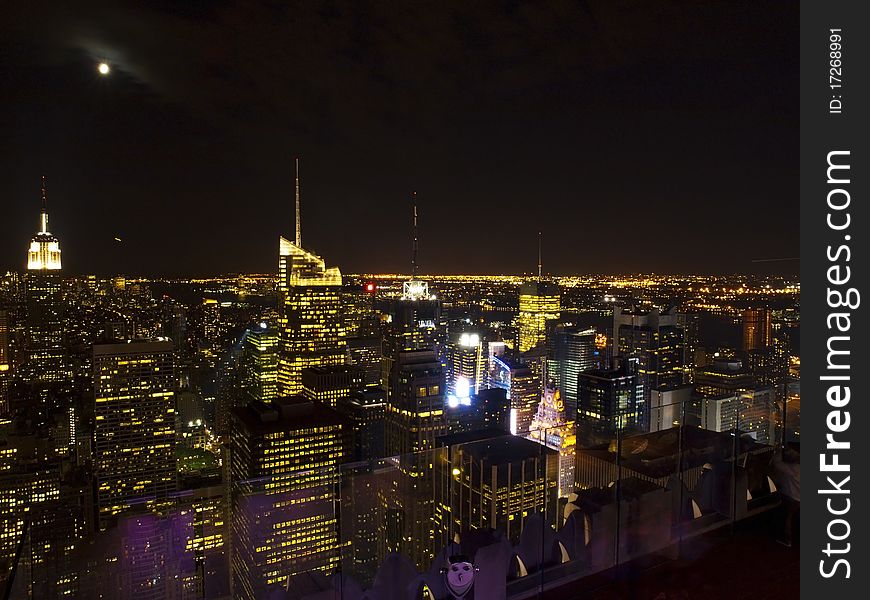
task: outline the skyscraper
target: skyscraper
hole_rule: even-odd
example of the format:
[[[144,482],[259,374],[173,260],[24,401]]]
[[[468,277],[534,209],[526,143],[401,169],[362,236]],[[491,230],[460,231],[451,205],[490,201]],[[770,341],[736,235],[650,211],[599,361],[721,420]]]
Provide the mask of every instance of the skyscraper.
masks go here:
[[[443,367],[432,349],[400,352],[393,366],[391,377],[387,410],[387,452],[392,455],[412,453],[435,448],[435,438],[446,433],[446,425],[444,413],[445,396]]]
[[[608,441],[624,430],[638,431],[643,429],[643,404],[636,381],[636,376],[629,367],[629,362],[625,361],[619,368],[603,369],[593,369],[578,376],[577,444],[584,448]]]
[[[250,328],[245,332],[240,357],[240,366],[242,385],[248,400],[255,400],[268,401],[278,396],[278,357],[279,341],[278,332],[267,323],[263,322]]]
[[[447,385],[447,393],[461,398],[466,398],[476,394],[484,387],[487,374],[488,357],[484,350],[484,345],[479,334],[468,332],[463,332],[450,341],[447,346],[447,366],[448,370]]]
[[[520,286],[519,295],[519,312],[517,320],[519,332],[519,352],[525,352],[546,341],[548,323],[559,319],[561,307],[560,289],[556,283],[541,279],[525,282]]]
[[[772,336],[772,332],[771,315],[770,311],[764,308],[758,308],[754,309],[747,309],[742,313],[743,351],[763,350],[771,344]]]
[[[233,553],[232,558],[234,598],[252,599],[265,597],[274,586],[284,585],[289,577],[312,570],[332,571],[339,564],[341,546],[336,499],[339,481],[339,465],[348,459],[350,447],[350,425],[340,414],[325,405],[296,396],[274,400],[269,404],[257,401],[234,409],[230,457]]]
[[[599,353],[595,346],[596,332],[594,328],[582,329],[575,327],[560,325],[556,328],[553,342],[552,363],[549,373],[555,380],[556,385],[560,389],[565,403],[566,417],[570,420],[576,419],[578,391],[578,377],[581,372],[593,368],[598,361]]]
[[[95,345],[93,349],[94,391],[94,460],[100,528],[105,529],[114,517],[134,504],[149,506],[161,504],[177,488],[175,447],[176,443],[175,393],[177,385],[174,372],[173,345],[168,341],[134,341],[128,343]]]
[[[61,253],[59,241],[48,229],[47,193],[45,176],[42,176],[41,192],[42,202],[40,216],[40,230],[32,239],[28,251],[28,258],[27,267],[28,271],[59,271],[61,267]]]
[[[338,267],[327,267],[324,259],[302,248],[299,200],[299,180],[297,159],[296,194],[296,238],[295,243],[281,237],[279,241],[279,320],[280,342],[278,380],[279,392],[283,397],[301,392],[301,373],[304,368],[317,366],[340,365],[345,363],[345,332],[341,306],[342,276]]]
[[[340,365],[336,366],[307,368],[302,371],[302,396],[308,399],[322,403],[332,408],[336,408],[339,403],[356,391],[361,390],[365,387],[363,382],[364,376],[363,370],[354,365]]]
[[[491,528],[501,532],[513,543],[517,543],[528,518],[539,513],[550,526],[557,527],[558,505],[559,457],[556,451],[546,446],[518,436],[496,436],[457,444],[451,447],[451,460],[448,466],[453,483],[445,489],[445,498],[438,501],[451,507],[445,513],[449,518],[447,537],[452,540],[453,534],[470,530]],[[465,434],[470,439],[475,434]],[[456,440],[463,439],[461,433]]]
[[[510,429],[512,434],[524,435],[528,433],[541,398],[542,382],[540,377],[526,366],[513,366],[510,370],[510,389],[509,393],[510,405]]]
[[[430,564],[436,550],[436,543],[432,522],[435,507],[434,494],[433,464],[436,460],[436,438],[447,433],[445,409],[445,380],[442,366],[433,350],[399,351],[392,366],[386,419],[388,455],[395,456],[397,468],[390,472],[390,488],[395,492],[381,497],[385,518],[385,532],[382,546],[383,552],[398,552],[408,557],[420,568]]]
[[[27,352],[27,378],[32,381],[53,382],[63,380],[70,375],[65,353],[64,336],[64,310],[60,277],[61,255],[59,241],[48,229],[47,195],[45,177],[42,177],[42,206],[40,216],[40,231],[32,238],[28,251],[26,290],[27,336],[26,344]]]
[[[647,313],[633,310],[625,311],[617,306],[614,310],[613,341],[614,355],[626,360],[636,359],[636,373],[640,394],[638,401],[648,408],[652,390],[667,390],[682,386],[687,379],[686,343],[683,316],[674,310],[664,313],[655,308]]]
[[[11,362],[11,355],[9,343],[10,334],[10,330],[8,314],[5,310],[0,310],[0,418],[8,411],[8,390],[12,367]]]

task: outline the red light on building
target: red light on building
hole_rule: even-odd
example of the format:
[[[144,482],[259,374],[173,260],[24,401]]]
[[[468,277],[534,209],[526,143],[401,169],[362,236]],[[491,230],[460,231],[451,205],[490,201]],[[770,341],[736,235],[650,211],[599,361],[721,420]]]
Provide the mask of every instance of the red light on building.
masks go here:
[[[376,284],[373,282],[369,282],[365,284],[364,288],[367,293],[375,293],[377,288],[376,289]]]

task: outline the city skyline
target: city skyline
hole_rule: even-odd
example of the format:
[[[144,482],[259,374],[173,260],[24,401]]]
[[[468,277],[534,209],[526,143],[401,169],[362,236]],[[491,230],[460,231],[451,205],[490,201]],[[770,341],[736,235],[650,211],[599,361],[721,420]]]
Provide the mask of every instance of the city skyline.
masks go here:
[[[293,157],[302,156],[302,213],[310,248],[350,272],[408,270],[411,244],[411,191],[419,192],[421,274],[534,272],[537,231],[545,230],[544,266],[550,273],[651,272],[796,272],[797,261],[751,262],[796,257],[796,153],[797,87],[796,28],[774,26],[797,20],[797,11],[785,6],[636,6],[630,17],[614,15],[600,2],[580,6],[556,4],[497,17],[484,7],[454,7],[435,18],[423,18],[425,8],[410,7],[399,15],[336,8],[334,14],[307,8],[293,16],[255,5],[242,20],[239,6],[78,10],[71,16],[62,7],[38,13],[21,4],[5,25],[0,62],[6,86],[0,117],[7,139],[0,161],[6,168],[0,183],[4,217],[0,223],[0,269],[19,269],[18,240],[31,238],[40,177],[46,174],[54,228],[65,244],[65,267],[71,272],[162,274],[273,271],[274,238],[293,232]],[[620,226],[634,232],[615,248],[612,231]],[[352,27],[357,18],[379,25],[363,33]],[[226,37],[227,50],[196,43]],[[112,67],[104,77],[96,69],[102,60]]]

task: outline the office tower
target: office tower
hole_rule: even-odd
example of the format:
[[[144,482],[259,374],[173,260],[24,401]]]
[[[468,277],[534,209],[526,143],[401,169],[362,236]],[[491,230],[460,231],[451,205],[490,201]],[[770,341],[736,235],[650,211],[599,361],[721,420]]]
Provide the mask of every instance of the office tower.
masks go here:
[[[486,378],[488,357],[484,352],[484,345],[479,334],[466,332],[457,335],[448,343],[446,351],[447,365],[447,394],[462,398],[467,398],[478,393],[484,387]]]
[[[445,397],[443,369],[433,350],[413,350],[399,352],[391,373],[387,412],[387,453],[393,455],[413,453],[434,448],[435,438],[446,433],[446,425],[444,413]]]
[[[364,388],[363,379],[364,373],[358,368],[351,365],[339,365],[341,366],[314,367],[303,369],[301,382],[302,386],[301,395],[307,399],[322,403],[332,408],[336,408],[340,401],[346,398],[353,392]]]
[[[541,377],[533,372],[530,368],[520,365],[510,367],[510,382],[509,397],[511,409],[510,418],[510,432],[517,435],[524,435],[528,432],[540,401],[542,382]]]
[[[374,294],[367,291],[364,286],[357,285],[351,286],[345,285],[341,293],[341,299],[344,327],[348,338],[372,336],[379,334],[379,318],[374,306]]]
[[[361,390],[352,391],[350,394],[339,399],[336,409],[352,423],[353,431],[353,448],[352,459],[358,461],[368,461],[386,456],[386,429],[385,424],[387,400],[387,392],[381,388],[367,387]]]
[[[4,310],[0,310],[0,419],[8,412],[9,408],[9,382],[11,378],[12,370],[12,364],[10,344],[10,326],[8,313]]]
[[[754,350],[761,350],[766,348],[771,344],[772,338],[772,331],[771,314],[768,309],[760,308],[754,309],[747,309],[743,312],[742,319],[743,343],[742,349],[746,352]]]
[[[510,431],[510,403],[507,396],[507,391],[501,388],[488,388],[480,391],[476,397],[472,398],[472,403],[480,408],[483,420],[481,424],[481,428],[486,429]]]
[[[204,298],[200,308],[201,312],[201,336],[207,348],[213,349],[218,347],[220,339],[220,304],[216,299],[210,298]]]
[[[751,373],[745,367],[742,360],[735,358],[717,358],[708,366],[695,369],[695,387],[698,393],[708,397],[735,393],[749,390],[755,387],[755,380]]]
[[[379,310],[384,314],[384,355],[388,361],[394,361],[397,353],[408,350],[429,349],[434,347],[442,340],[437,326],[441,321],[441,302],[437,299],[417,298],[413,295],[399,299],[386,299],[378,302]]]
[[[747,434],[760,443],[769,444],[778,443],[775,428],[778,415],[776,404],[776,394],[772,388],[767,387],[715,397],[703,398],[701,408],[701,427],[713,431],[724,432],[737,430],[741,434]]]
[[[93,347],[94,397],[94,437],[93,458],[97,489],[97,499],[100,529],[106,529],[114,517],[134,504],[147,507],[159,507],[176,488],[176,442],[175,395],[177,384],[174,372],[173,345],[168,341],[134,341],[121,344],[100,344]]]
[[[320,366],[340,365],[345,363],[345,332],[342,318],[341,297],[342,275],[337,267],[326,267],[324,260],[282,237],[280,241],[279,272],[279,321],[280,343],[278,381],[280,395],[289,395],[301,392],[301,373],[304,368]]]
[[[338,566],[342,544],[338,524],[337,503],[340,465],[349,457],[350,424],[341,415],[326,405],[296,396],[274,400],[269,404],[258,401],[233,409],[233,428],[231,436],[230,481],[232,512],[232,546],[233,598],[249,599],[263,598],[294,575],[314,570],[330,572]]]
[[[243,386],[247,400],[256,400],[267,401],[278,397],[278,390],[279,338],[278,331],[264,321],[246,330],[243,336],[239,365]]]
[[[529,281],[522,284],[519,291],[519,313],[517,319],[517,324],[519,332],[519,352],[525,352],[540,344],[546,344],[547,330],[549,324],[559,319],[561,308],[560,290],[558,285],[553,282],[540,279],[533,281]]]
[[[164,297],[164,303],[162,309],[162,316],[163,334],[171,339],[176,349],[180,350],[186,348],[188,343],[187,320],[187,312],[184,306]]]
[[[385,518],[385,530],[380,548],[381,558],[389,552],[397,552],[409,557],[419,569],[430,564],[436,550],[436,544],[432,522],[434,511],[434,493],[433,466],[435,459],[436,438],[447,433],[445,409],[445,385],[443,368],[434,351],[430,350],[399,351],[392,366],[386,418],[387,438],[387,455],[396,457],[396,468],[390,472],[389,489],[396,491],[381,497]]]
[[[386,388],[387,384],[386,379],[383,374],[383,344],[380,336],[372,336],[368,337],[356,337],[347,339],[347,363],[360,369],[363,374],[363,382],[366,388]]]
[[[538,408],[530,426],[528,438],[542,444],[558,453],[558,497],[566,497],[574,491],[575,480],[576,433],[574,421],[567,418],[565,405],[560,390],[556,387],[554,382],[550,381],[544,388]]]
[[[789,336],[786,323],[776,320],[771,320],[766,346],[760,346],[747,350],[744,354],[745,362],[749,371],[754,377],[756,385],[772,387],[779,402],[784,402],[786,395],[786,381],[789,371]]]
[[[447,467],[452,481],[446,496],[438,502],[449,505],[447,538],[452,539],[453,535],[470,530],[491,528],[504,533],[507,539],[516,544],[528,518],[535,514],[542,514],[545,523],[556,527],[558,522],[558,498],[559,460],[558,453],[548,447],[518,436],[486,437],[462,443],[463,436],[473,438],[475,434],[461,434],[453,441],[448,440],[451,459]]]
[[[624,311],[618,306],[614,310],[613,341],[614,356],[637,360],[637,384],[642,390],[642,396],[637,400],[648,407],[653,390],[666,390],[682,386],[686,381],[686,348],[683,316],[672,310],[666,313],[654,309],[647,313],[633,311]]]
[[[643,431],[643,404],[636,381],[636,377],[626,361],[619,368],[595,369],[579,374],[578,379],[577,440],[579,446],[585,448],[608,441],[623,431]]]
[[[563,325],[557,325],[554,335],[552,357],[549,373],[561,391],[566,409],[566,417],[570,420],[576,419],[577,403],[578,375],[582,372],[592,368],[600,361],[600,355],[595,345],[596,337],[596,332],[594,328],[584,329]]]

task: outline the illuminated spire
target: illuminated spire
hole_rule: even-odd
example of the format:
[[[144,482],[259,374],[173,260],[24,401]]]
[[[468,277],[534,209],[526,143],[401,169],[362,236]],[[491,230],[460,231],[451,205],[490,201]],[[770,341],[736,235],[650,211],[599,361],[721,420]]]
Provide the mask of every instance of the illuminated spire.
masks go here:
[[[542,232],[539,231],[538,236],[538,279],[542,279],[542,256],[541,252],[542,236]]]
[[[302,248],[301,223],[300,196],[299,160],[299,157],[295,157],[295,245]]]
[[[58,239],[49,233],[48,226],[47,195],[46,177],[42,175],[41,180],[41,197],[40,230],[32,239],[28,251],[28,270],[61,270],[61,253]]]
[[[47,200],[46,177],[42,174],[41,181],[41,198],[42,204],[41,208],[40,225],[40,233],[48,233],[48,223]]]

